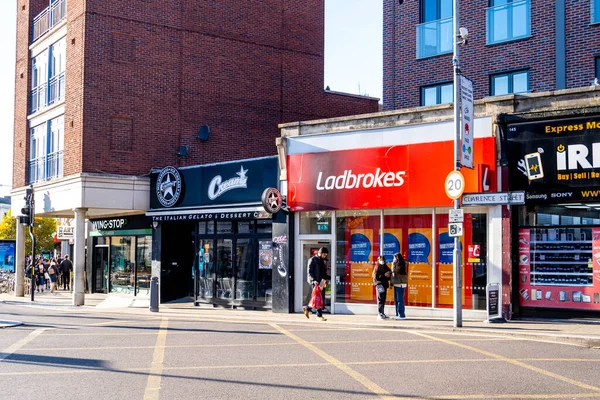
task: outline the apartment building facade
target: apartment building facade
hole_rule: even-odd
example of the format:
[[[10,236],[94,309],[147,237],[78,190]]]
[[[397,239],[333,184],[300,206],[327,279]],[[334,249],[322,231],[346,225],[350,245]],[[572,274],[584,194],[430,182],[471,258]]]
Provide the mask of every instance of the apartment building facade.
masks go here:
[[[113,276],[109,266],[115,263],[136,271],[135,248],[148,255],[152,233],[150,226],[142,220],[150,205],[150,174],[155,169],[170,166],[180,168],[274,155],[279,123],[378,111],[378,100],[323,90],[324,50],[324,0],[282,2],[229,0],[217,2],[196,0],[152,2],[132,0],[22,0],[18,4],[13,186],[13,214],[22,207],[25,188],[33,186],[36,215],[60,218],[74,218],[74,256],[76,268],[75,304],[83,303],[83,267],[88,269],[88,285],[92,287],[94,246],[109,246],[110,252],[100,263],[107,263],[110,269],[98,273]],[[100,226],[120,217],[135,219],[136,230],[127,234],[112,229],[115,241],[88,242],[86,265],[85,240],[86,225],[91,218]],[[19,226],[18,237],[24,238],[23,226]],[[23,256],[22,244],[16,258]]]
[[[460,46],[460,71],[473,82],[475,99],[491,96],[549,91],[589,86],[600,74],[600,0],[577,1],[573,0],[545,1],[539,0],[489,0],[484,2],[459,1],[459,25],[468,29],[469,35],[468,44]],[[386,110],[453,102],[453,0],[426,0],[410,1],[384,0],[384,78],[383,105]]]

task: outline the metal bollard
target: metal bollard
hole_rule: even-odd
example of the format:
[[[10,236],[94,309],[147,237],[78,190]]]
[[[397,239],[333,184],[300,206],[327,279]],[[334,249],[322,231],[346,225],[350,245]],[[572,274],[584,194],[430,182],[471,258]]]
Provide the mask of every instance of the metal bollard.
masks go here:
[[[156,276],[151,278],[150,291],[150,305],[149,310],[152,312],[157,312],[159,311],[158,290],[158,276],[157,278]]]

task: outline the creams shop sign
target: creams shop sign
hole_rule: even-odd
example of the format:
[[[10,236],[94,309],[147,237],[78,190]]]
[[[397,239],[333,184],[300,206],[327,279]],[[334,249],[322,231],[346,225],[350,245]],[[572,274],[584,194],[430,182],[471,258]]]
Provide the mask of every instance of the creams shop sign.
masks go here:
[[[235,173],[238,176],[225,180],[224,181],[221,175],[216,175],[209,183],[207,195],[210,200],[215,200],[224,193],[236,189],[244,189],[248,187],[247,183],[248,179],[247,174],[248,170],[241,166],[240,171]]]
[[[291,210],[299,211],[370,209],[442,206],[452,206],[452,201],[445,195],[444,186],[446,175],[453,165],[453,142],[447,141],[346,150],[315,153],[296,154],[288,156],[288,190],[287,203]],[[475,142],[476,149],[474,163],[495,166],[495,138],[477,138]],[[481,178],[479,168],[464,170],[466,185],[466,191],[477,192]],[[492,181],[489,186],[491,191],[496,191],[496,182]],[[489,176],[495,176],[495,171],[490,167]]]

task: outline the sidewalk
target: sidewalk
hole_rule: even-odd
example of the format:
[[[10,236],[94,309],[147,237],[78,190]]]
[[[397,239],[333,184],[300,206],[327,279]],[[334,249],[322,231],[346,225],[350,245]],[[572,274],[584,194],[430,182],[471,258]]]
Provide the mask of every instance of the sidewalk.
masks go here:
[[[452,319],[412,318],[408,309],[408,319],[400,321],[392,320],[378,321],[375,315],[325,315],[328,321],[324,322],[317,321],[313,314],[308,321],[302,313],[290,314],[281,314],[268,311],[260,311],[205,307],[196,307],[190,302],[180,302],[161,304],[158,314],[148,311],[149,302],[147,297],[134,298],[130,296],[114,294],[86,294],[84,307],[72,307],[71,295],[67,292],[59,292],[55,295],[36,295],[33,303],[27,298],[19,298],[0,293],[0,304],[20,304],[32,306],[43,306],[64,307],[68,309],[120,313],[160,317],[206,319],[222,321],[234,320],[239,321],[286,324],[322,324],[330,326],[366,328],[378,329],[385,328],[459,333],[457,332],[488,334],[524,339],[543,340],[573,344],[600,349],[600,320],[561,320],[540,319],[514,320],[504,323],[489,323],[479,320],[463,320],[462,328],[454,328]]]

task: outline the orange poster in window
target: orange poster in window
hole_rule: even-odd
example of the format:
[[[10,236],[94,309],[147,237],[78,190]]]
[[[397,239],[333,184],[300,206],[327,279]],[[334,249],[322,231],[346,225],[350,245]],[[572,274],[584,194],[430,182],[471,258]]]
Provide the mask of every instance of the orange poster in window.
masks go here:
[[[432,266],[431,262],[432,258],[431,252],[432,232],[431,228],[424,228],[416,229],[412,228],[408,230],[408,261],[409,265],[408,272],[407,305],[415,305],[424,306],[431,305],[432,299]]]
[[[351,300],[370,301],[374,300],[372,275],[373,267],[372,261],[373,239],[373,229],[352,229],[350,240],[350,298]]]

